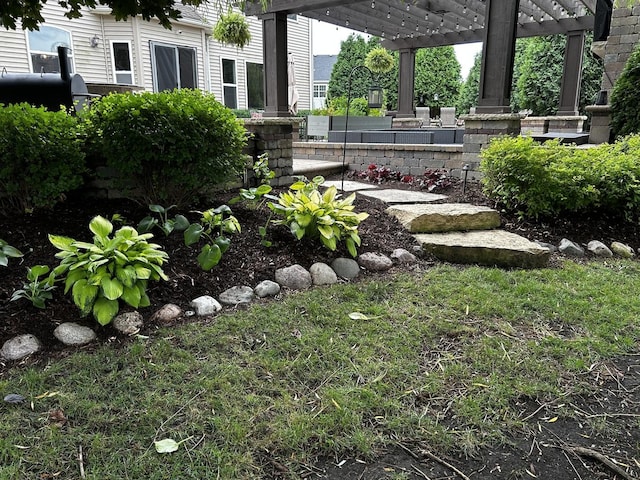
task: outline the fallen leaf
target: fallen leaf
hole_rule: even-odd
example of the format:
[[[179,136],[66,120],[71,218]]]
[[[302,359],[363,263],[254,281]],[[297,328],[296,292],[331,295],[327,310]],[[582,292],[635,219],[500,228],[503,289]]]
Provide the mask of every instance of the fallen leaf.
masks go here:
[[[353,312],[348,315],[350,319],[355,320],[369,320],[369,317],[368,317],[364,314],[360,312]]]
[[[48,419],[50,423],[55,425],[61,427],[67,422],[67,418],[66,418],[62,409],[54,409],[48,412]]]
[[[154,441],[155,450],[159,453],[171,453],[177,451],[179,448],[179,443],[172,439],[167,438],[159,441]]]
[[[49,398],[55,396],[59,394],[60,393],[56,391],[52,392],[47,391],[47,392],[35,397],[36,399]]]
[[[558,418],[557,416],[552,418],[548,420],[547,419],[547,423],[553,423],[557,421],[559,417]]]

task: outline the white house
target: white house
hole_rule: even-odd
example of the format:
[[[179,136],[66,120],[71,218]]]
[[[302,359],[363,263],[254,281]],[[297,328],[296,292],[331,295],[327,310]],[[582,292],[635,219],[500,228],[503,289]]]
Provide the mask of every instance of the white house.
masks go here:
[[[43,7],[44,22],[37,31],[23,31],[19,23],[16,30],[0,29],[0,70],[16,73],[58,72],[57,47],[62,45],[70,49],[71,72],[80,74],[87,84],[120,84],[133,85],[148,91],[159,91],[176,88],[197,88],[214,94],[216,98],[230,108],[258,110],[264,108],[263,79],[262,24],[256,17],[247,17],[253,39],[244,49],[223,45],[214,40],[211,34],[219,14],[216,8],[206,4],[197,10],[189,6],[181,6],[182,19],[172,22],[172,30],[164,29],[157,20],[145,21],[137,17],[117,22],[108,8],[84,9],[82,18],[70,20],[63,15],[64,10],[54,3],[45,3]],[[298,109],[309,109],[311,105],[312,85],[311,21],[306,17],[291,15],[288,21],[288,45],[295,62],[295,79],[299,95]]]

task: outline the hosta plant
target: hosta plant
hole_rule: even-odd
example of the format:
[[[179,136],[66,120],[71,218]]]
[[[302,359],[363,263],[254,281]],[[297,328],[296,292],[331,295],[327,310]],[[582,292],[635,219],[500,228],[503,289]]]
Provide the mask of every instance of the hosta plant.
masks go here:
[[[304,237],[319,239],[325,247],[332,251],[336,250],[338,242],[344,241],[348,251],[353,257],[357,256],[357,248],[361,242],[358,232],[358,225],[368,217],[367,213],[354,213],[354,207],[355,193],[340,200],[336,187],[331,186],[323,193],[319,192],[319,187],[324,181],[323,177],[319,176],[310,181],[305,179],[295,182],[288,191],[280,194],[277,203],[273,202],[269,204],[274,213],[283,218],[272,221],[276,224],[283,224],[288,226],[295,237],[300,240]]]
[[[54,272],[50,272],[50,268],[45,265],[37,265],[27,269],[27,282],[24,283],[22,289],[17,290],[12,294],[11,301],[15,301],[21,299],[26,299],[32,302],[33,306],[44,310],[46,300],[52,299],[52,292],[55,288],[56,277]]]
[[[230,208],[226,204],[203,212],[196,212],[201,214],[201,223],[193,223],[184,231],[184,244],[188,246],[199,242],[203,237],[209,241],[203,246],[197,259],[202,269],[208,271],[218,264],[224,254],[230,246],[230,240],[226,235],[242,231],[241,227],[237,219],[233,216]]]
[[[187,218],[179,214],[175,215],[174,218],[169,218],[168,213],[171,209],[176,208],[176,205],[172,205],[166,208],[160,205],[153,204],[148,206],[150,211],[157,214],[157,218],[150,215],[142,219],[138,225],[138,231],[142,233],[148,233],[156,226],[162,230],[165,234],[167,236],[175,230],[178,231],[183,231],[187,229],[190,223]]]
[[[59,251],[55,256],[61,260],[59,266],[54,269],[55,275],[65,277],[65,294],[71,291],[73,300],[84,315],[91,313],[102,326],[108,324],[118,313],[121,300],[135,308],[149,306],[150,302],[146,292],[148,280],[168,279],[161,267],[168,260],[168,256],[159,245],[147,242],[153,235],[149,233],[139,234],[133,227],[125,226],[117,230],[112,237],[113,225],[103,217],[97,216],[90,221],[89,228],[93,234],[93,243],[77,241],[69,237],[49,235],[49,240]]]
[[[0,266],[8,266],[8,258],[18,258],[24,256],[19,250],[14,247],[10,245],[4,240],[0,239]]]

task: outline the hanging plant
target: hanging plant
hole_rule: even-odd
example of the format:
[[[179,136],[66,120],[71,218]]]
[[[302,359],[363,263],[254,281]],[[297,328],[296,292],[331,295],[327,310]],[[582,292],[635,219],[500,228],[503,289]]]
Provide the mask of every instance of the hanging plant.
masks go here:
[[[376,47],[368,53],[365,59],[365,66],[369,68],[374,73],[384,73],[389,71],[393,68],[394,62],[393,56],[383,47]]]
[[[213,34],[214,39],[224,44],[234,45],[242,49],[248,44],[251,39],[251,35],[249,30],[249,26],[243,14],[235,12],[229,12],[226,14],[221,14],[219,19],[214,28]]]

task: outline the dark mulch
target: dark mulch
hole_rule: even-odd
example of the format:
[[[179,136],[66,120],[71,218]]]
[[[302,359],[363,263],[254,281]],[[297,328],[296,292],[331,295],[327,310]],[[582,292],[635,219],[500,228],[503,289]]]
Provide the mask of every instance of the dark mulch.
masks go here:
[[[618,478],[602,462],[571,450],[574,445],[594,445],[594,450],[625,463],[639,475],[637,447],[640,443],[637,418],[621,416],[606,417],[611,426],[602,434],[588,430],[589,421],[580,422],[580,415],[601,416],[608,412],[620,411],[621,405],[640,405],[640,362],[637,357],[626,357],[612,364],[610,370],[624,374],[614,379],[602,377],[602,394],[595,398],[583,398],[575,407],[582,412],[577,419],[562,419],[552,424],[538,421],[548,410],[543,408],[529,420],[522,431],[513,433],[512,445],[481,451],[472,458],[440,458],[475,479],[540,478],[573,479]],[[53,338],[53,330],[61,322],[74,321],[96,327],[92,319],[81,319],[71,300],[58,292],[45,310],[38,310],[25,301],[9,302],[12,292],[20,287],[25,278],[26,267],[38,264],[56,265],[54,248],[47,240],[48,232],[87,241],[91,239],[88,224],[92,217],[98,214],[110,219],[113,214],[121,214],[128,224],[136,225],[148,213],[147,208],[126,200],[89,199],[72,196],[51,211],[1,218],[0,237],[26,254],[22,260],[12,259],[8,268],[0,268],[0,345],[17,334],[34,333],[44,344],[44,350],[21,364],[41,365],[70,352]],[[270,228],[271,249],[261,246],[258,233],[268,214],[266,209],[256,210],[237,205],[233,209],[242,226],[242,233],[233,236],[232,243],[221,264],[210,272],[201,271],[196,261],[198,249],[184,246],[181,233],[166,237],[157,229],[154,241],[162,245],[171,258],[165,270],[170,278],[169,282],[154,282],[149,289],[152,306],[144,310],[145,318],[165,303],[174,303],[186,309],[193,298],[206,294],[214,296],[235,285],[255,285],[265,279],[274,279],[275,269],[297,263],[307,268],[317,261],[329,263],[338,256],[349,256],[343,248],[333,253],[314,243],[294,241],[285,227]],[[427,456],[428,446],[400,444],[380,454],[374,462],[360,459],[327,459],[319,465],[310,468],[309,478],[354,479],[392,478],[392,475],[405,474],[395,478],[457,478],[452,469]],[[595,214],[533,222],[521,220],[502,211],[503,228],[534,240],[557,244],[564,237],[584,245],[595,238],[609,244],[615,240],[640,249],[640,226]],[[373,251],[388,254],[395,248],[413,249],[415,241],[396,221],[384,214],[386,204],[359,196],[356,202],[356,211],[367,211],[371,215],[360,227],[363,244],[359,252]],[[484,196],[479,185],[471,182],[463,188],[462,182],[455,182],[444,193],[448,195],[447,202],[465,202],[496,207],[492,201]],[[125,342],[108,326],[97,330],[102,341]],[[194,207],[202,210],[224,203],[236,192],[221,193],[210,205]],[[417,188],[398,182],[382,183],[381,188]],[[422,257],[415,270],[428,268],[435,260]],[[17,365],[0,363],[0,377]],[[540,405],[522,405],[523,412],[536,410]],[[197,213],[187,213],[190,220],[197,220]],[[396,272],[402,267],[394,267],[390,273]]]

